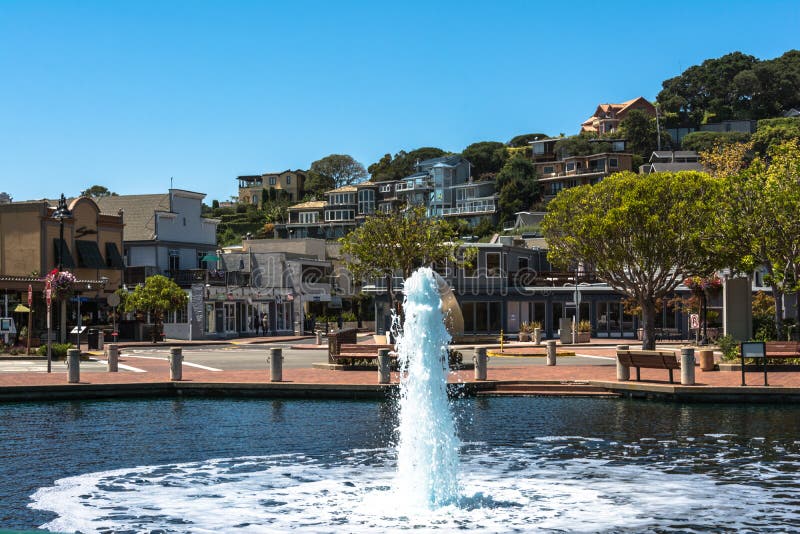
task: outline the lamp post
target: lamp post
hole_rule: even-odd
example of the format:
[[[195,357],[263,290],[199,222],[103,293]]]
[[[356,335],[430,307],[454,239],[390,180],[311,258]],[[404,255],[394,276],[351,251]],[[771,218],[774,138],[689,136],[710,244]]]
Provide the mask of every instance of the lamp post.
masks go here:
[[[64,229],[64,219],[70,219],[72,215],[66,204],[66,200],[64,195],[62,192],[57,207],[52,217],[59,220],[59,240],[57,264],[58,270],[61,271],[63,262]]]

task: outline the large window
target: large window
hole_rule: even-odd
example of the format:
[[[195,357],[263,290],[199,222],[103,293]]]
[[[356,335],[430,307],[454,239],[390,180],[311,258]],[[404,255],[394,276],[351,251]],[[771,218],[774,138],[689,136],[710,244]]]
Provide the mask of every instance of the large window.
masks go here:
[[[501,254],[498,252],[489,252],[485,254],[486,270],[486,277],[502,277],[501,262]]]
[[[375,192],[371,189],[362,189],[358,191],[358,213],[362,215],[370,215],[374,213],[375,209]]]
[[[354,219],[354,210],[325,210],[325,221],[350,221]]]
[[[178,249],[169,249],[168,253],[169,259],[169,270],[174,271],[180,269],[180,257]]]
[[[275,186],[277,182],[275,176],[270,176],[269,179],[269,185],[271,186]]]
[[[292,175],[287,175],[286,178],[286,183],[287,185],[291,185],[292,179]]]
[[[329,195],[329,203],[333,205],[350,205],[355,204],[355,195],[352,193],[336,193]]]
[[[300,223],[309,224],[318,223],[318,212],[301,212],[297,215]]]

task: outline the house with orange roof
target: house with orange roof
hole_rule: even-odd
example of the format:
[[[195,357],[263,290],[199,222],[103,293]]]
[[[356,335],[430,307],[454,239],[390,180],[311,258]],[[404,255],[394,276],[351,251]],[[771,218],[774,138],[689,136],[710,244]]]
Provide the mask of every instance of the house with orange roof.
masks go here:
[[[641,96],[634,99],[618,104],[602,104],[598,105],[593,115],[581,124],[581,132],[591,132],[603,135],[615,132],[620,123],[631,110],[637,109],[642,111],[653,117],[656,115],[656,110],[654,105]]]

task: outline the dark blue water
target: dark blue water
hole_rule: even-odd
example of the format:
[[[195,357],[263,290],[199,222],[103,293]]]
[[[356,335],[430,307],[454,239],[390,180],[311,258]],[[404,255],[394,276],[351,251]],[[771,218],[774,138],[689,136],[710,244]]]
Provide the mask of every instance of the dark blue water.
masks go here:
[[[35,491],[65,477],[125,468],[288,453],[306,455],[323,463],[348,451],[385,448],[393,442],[397,420],[392,404],[379,402],[171,399],[165,400],[14,403],[0,405],[0,529],[33,529],[54,519],[54,514],[28,507]],[[499,450],[524,450],[542,461],[602,460],[610,465],[639,465],[678,475],[705,476],[719,485],[741,484],[772,492],[785,487],[779,510],[766,510],[751,528],[755,531],[788,531],[800,529],[797,477],[800,466],[800,406],[685,405],[619,400],[524,398],[483,398],[456,401],[458,432],[467,449],[479,449],[489,455]],[[725,530],[725,517],[717,525],[700,527],[696,530]]]

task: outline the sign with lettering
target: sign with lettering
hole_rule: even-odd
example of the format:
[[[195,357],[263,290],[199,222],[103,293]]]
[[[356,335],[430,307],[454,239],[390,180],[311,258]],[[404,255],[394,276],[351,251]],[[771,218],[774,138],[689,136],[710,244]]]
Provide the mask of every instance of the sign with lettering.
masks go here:
[[[690,317],[690,328],[693,329],[699,329],[700,325],[700,323],[699,314],[691,314]]]

